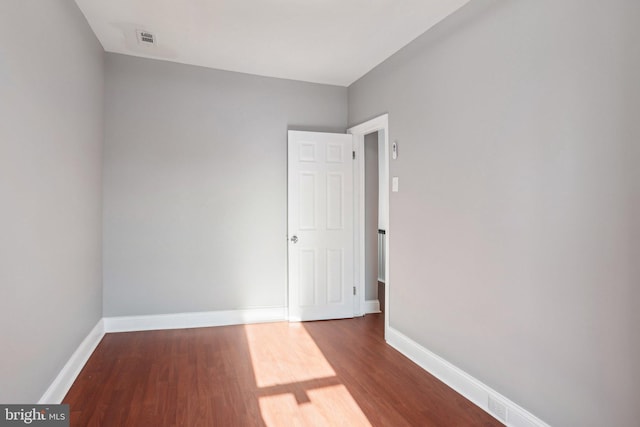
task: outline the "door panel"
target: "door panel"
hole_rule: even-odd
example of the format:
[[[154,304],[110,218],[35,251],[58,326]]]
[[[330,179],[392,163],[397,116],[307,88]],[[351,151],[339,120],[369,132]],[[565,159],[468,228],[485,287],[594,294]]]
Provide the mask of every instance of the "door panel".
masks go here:
[[[353,162],[351,154],[353,144],[352,135],[308,132],[288,131],[288,215],[289,245],[289,316],[291,320],[314,320],[353,317],[354,256],[353,213]]]

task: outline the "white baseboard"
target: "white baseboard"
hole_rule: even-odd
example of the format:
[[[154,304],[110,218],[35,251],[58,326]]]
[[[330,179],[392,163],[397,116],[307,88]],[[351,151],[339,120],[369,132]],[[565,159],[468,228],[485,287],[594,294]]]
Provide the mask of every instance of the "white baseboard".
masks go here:
[[[389,326],[386,338],[389,345],[395,348],[418,365],[433,375],[476,405],[510,427],[549,427],[547,424],[518,405],[460,369],[425,348],[393,328]],[[489,397],[506,407],[506,420],[501,419],[490,411],[488,405]]]
[[[103,319],[100,319],[96,325],[85,338],[67,362],[54,380],[39,400],[38,404],[57,404],[61,403],[71,386],[104,335],[105,331]]]
[[[275,322],[286,320],[286,307],[268,307],[239,310],[200,312],[153,315],[114,317],[104,317],[105,329],[106,333],[154,330],[192,328],[257,323]]]
[[[286,307],[271,307],[252,309],[139,316],[109,317],[101,319],[83,341],[39,400],[39,404],[56,404],[61,402],[105,333],[117,332],[190,328],[282,321],[286,321]],[[393,328],[389,326],[386,339],[389,344],[424,369],[439,379],[498,420],[505,422],[489,411],[488,401],[490,397],[506,407],[506,425],[510,427],[549,427],[547,424],[518,405],[460,369],[420,345]],[[379,313],[379,300],[366,300],[365,305],[365,313]]]
[[[378,299],[374,300],[367,300],[365,301],[364,310],[365,314],[376,313],[380,313],[380,304]]]
[[[223,311],[186,313],[141,316],[109,317],[100,320],[75,351],[57,376],[39,400],[38,404],[56,404],[60,403],[71,387],[73,383],[104,335],[111,332],[140,331],[148,330],[189,328],[282,321],[286,320],[286,307],[271,307],[254,309]]]

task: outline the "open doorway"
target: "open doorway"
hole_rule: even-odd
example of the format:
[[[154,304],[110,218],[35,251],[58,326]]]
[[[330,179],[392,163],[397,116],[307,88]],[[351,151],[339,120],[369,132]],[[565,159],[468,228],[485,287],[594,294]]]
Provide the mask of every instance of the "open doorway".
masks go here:
[[[386,339],[389,326],[390,313],[392,306],[390,297],[391,291],[389,264],[391,234],[389,224],[389,155],[390,151],[388,113],[375,118],[348,129],[348,133],[354,135],[354,152],[356,161],[354,165],[354,191],[356,195],[354,207],[355,229],[355,282],[360,290],[354,302],[354,313],[361,316],[369,312],[373,312],[371,304],[367,302],[366,275],[367,266],[366,259],[367,245],[366,216],[366,182],[365,169],[366,154],[365,137],[371,142],[377,139],[378,165],[378,210],[378,228],[373,228],[374,221],[370,219],[369,230],[374,230],[373,240],[369,246],[376,257],[380,257],[376,265],[380,267],[381,281],[384,285],[384,291],[378,294],[378,284],[377,275],[373,273],[374,279],[368,282],[376,288],[369,288],[369,295],[376,294],[378,298],[383,300],[384,312],[384,331]],[[377,248],[379,237],[378,230],[383,230],[384,249],[379,252]],[[378,299],[373,304],[379,303]]]
[[[364,233],[365,237],[365,280],[364,280],[366,312],[384,312],[384,258],[386,229],[382,221],[384,215],[381,211],[383,205],[380,201],[380,197],[384,192],[379,190],[383,187],[382,175],[378,172],[384,168],[380,163],[384,158],[384,141],[380,141],[380,132],[376,132],[365,135],[363,153],[364,157],[365,197],[364,213],[365,221]]]
[[[287,290],[288,310],[287,319],[297,321],[355,317],[380,312],[379,300],[383,300],[385,337],[388,330],[390,305],[389,292],[389,228],[388,223],[389,167],[388,114],[348,129],[348,135],[317,132],[288,131],[288,191],[287,195],[288,215],[288,283]],[[374,233],[368,238],[374,260],[368,263],[372,271],[369,276],[370,288],[366,289],[365,236],[365,135],[370,139],[369,149],[378,152],[377,162],[374,153],[367,157],[378,165],[368,168],[378,172],[371,177],[378,182],[377,195],[367,197],[375,203],[373,216],[369,218],[369,228]],[[378,279],[386,285],[378,292]],[[383,251],[378,250],[378,243],[385,245]],[[340,235],[339,245],[334,241]],[[330,237],[332,246],[327,246]]]

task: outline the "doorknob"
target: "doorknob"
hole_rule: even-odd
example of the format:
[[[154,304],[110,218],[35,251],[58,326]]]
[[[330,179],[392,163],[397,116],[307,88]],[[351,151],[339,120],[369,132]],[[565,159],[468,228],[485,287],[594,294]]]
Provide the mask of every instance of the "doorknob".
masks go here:
[[[291,240],[294,244],[298,242],[298,238],[295,234],[294,236],[292,236],[290,240]]]

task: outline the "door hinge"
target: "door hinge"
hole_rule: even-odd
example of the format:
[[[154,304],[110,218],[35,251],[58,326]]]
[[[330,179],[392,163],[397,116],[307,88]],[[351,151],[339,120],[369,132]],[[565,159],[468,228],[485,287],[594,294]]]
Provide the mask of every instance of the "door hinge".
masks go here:
[[[356,295],[356,288],[354,285],[353,290],[353,295]]]
[[[352,159],[356,159],[356,152],[354,151],[352,151]]]

